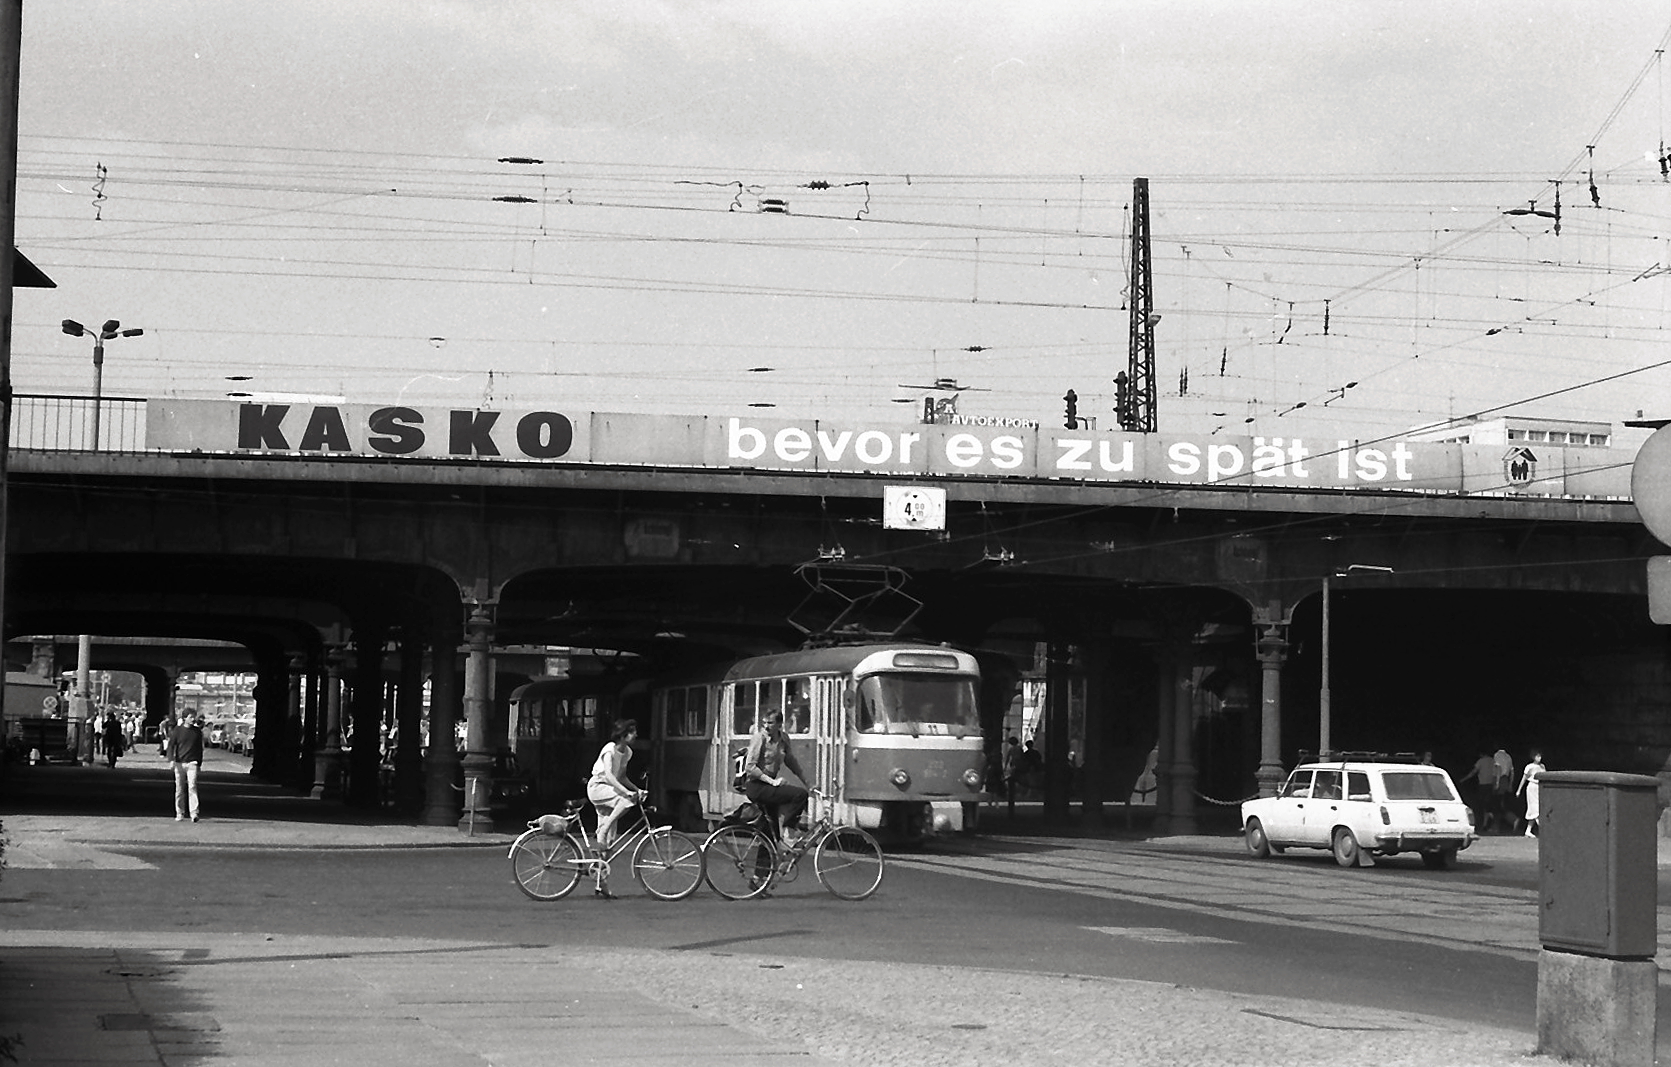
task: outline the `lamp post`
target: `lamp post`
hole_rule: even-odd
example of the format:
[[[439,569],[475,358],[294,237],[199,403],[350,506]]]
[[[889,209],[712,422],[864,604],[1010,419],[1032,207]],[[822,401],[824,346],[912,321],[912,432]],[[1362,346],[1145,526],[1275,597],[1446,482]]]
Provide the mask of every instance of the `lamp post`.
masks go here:
[[[1331,751],[1331,700],[1330,696],[1331,644],[1330,608],[1331,602],[1331,575],[1325,574],[1322,580],[1321,609],[1321,677],[1319,699],[1319,738],[1317,758],[1321,760]],[[1395,573],[1392,567],[1352,564],[1332,574],[1334,578],[1344,578],[1355,572]]]
[[[102,402],[102,370],[104,358],[104,341],[118,337],[131,337],[141,335],[144,330],[139,328],[122,329],[118,320],[107,320],[99,330],[94,331],[71,319],[64,319],[62,323],[62,331],[67,335],[79,337],[89,334],[94,335],[94,399],[92,419],[92,447],[95,452],[100,448],[100,421]]]

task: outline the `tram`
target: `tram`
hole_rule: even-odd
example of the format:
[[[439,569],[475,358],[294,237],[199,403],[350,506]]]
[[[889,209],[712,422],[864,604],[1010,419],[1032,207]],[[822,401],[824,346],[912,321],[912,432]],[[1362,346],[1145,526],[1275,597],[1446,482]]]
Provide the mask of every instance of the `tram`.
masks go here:
[[[688,820],[699,809],[706,822],[721,818],[743,799],[732,787],[752,734],[768,711],[782,711],[785,730],[810,785],[833,797],[835,822],[864,827],[891,841],[916,841],[932,833],[962,830],[973,823],[972,812],[981,797],[984,760],[978,700],[980,673],[973,655],[941,645],[889,642],[819,647],[749,658],[731,665],[718,680],[689,679],[654,687],[651,695],[652,789],[665,789],[667,806]]]
[[[622,671],[603,674],[541,679],[519,687],[511,694],[508,729],[515,766],[495,771],[521,780],[531,803],[542,811],[556,811],[564,801],[584,797],[586,779],[617,718],[637,718],[641,728],[640,749],[629,768],[629,775],[639,779],[648,765],[649,740],[647,731],[649,683],[643,676]]]
[[[744,800],[732,784],[750,739],[766,711],[779,710],[798,760],[813,786],[831,796],[837,823],[861,826],[895,843],[973,827],[973,809],[982,797],[984,755],[979,710],[980,670],[973,655],[949,647],[908,641],[831,645],[753,657],[711,668],[655,677],[621,675],[544,680],[521,687],[512,697],[512,737],[520,772],[529,779],[535,803],[548,806],[584,794],[584,780],[614,721],[627,716],[639,720],[642,735],[628,775],[640,779],[647,770],[651,802],[680,829],[696,833],[726,815]]]

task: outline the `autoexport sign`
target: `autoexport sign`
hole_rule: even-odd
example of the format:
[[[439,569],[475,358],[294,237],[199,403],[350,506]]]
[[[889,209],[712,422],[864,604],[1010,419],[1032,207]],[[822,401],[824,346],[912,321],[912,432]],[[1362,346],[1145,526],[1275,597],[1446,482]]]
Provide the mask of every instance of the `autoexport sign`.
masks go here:
[[[848,424],[831,421],[402,406],[151,401],[147,418],[147,448],[266,455],[602,465],[626,465],[917,476],[1192,484],[1295,489],[1397,489],[1436,492],[1624,497],[1629,481],[1615,454],[1606,448],[1552,447],[1535,456],[1535,475],[1520,484],[1504,482],[1504,446],[1446,444],[1387,439],[1364,442],[1333,438],[1196,436],[1069,430],[1009,425]]]

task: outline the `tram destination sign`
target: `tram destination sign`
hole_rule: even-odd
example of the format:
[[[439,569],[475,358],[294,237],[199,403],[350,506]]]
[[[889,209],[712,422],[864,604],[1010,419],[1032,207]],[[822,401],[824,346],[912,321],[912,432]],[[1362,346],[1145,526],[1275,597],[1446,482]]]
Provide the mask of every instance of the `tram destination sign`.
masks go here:
[[[1505,481],[1503,446],[1421,442],[1396,438],[1362,441],[1333,438],[1150,434],[1005,425],[983,426],[699,416],[393,405],[240,403],[160,399],[147,404],[146,447],[161,450],[325,458],[336,457],[587,465],[636,465],[760,471],[871,474],[886,477],[957,477],[1208,485],[1294,489],[1387,489],[1432,492],[1624,498],[1629,488],[1616,454],[1607,448],[1549,448],[1538,455],[1534,474],[1513,483]]]

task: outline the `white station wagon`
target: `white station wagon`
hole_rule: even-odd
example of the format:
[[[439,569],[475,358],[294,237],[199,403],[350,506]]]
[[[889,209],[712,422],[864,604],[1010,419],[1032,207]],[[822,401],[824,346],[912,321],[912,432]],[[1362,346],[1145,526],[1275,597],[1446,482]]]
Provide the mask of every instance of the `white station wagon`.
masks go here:
[[[1459,796],[1452,780],[1442,768],[1421,764],[1343,761],[1305,764],[1295,769],[1277,795],[1246,801],[1240,807],[1248,851],[1261,858],[1295,847],[1329,849],[1340,866],[1374,866],[1373,855],[1392,856],[1404,852],[1420,852],[1424,865],[1434,870],[1449,867],[1459,850],[1468,848],[1476,838],[1471,813]]]

